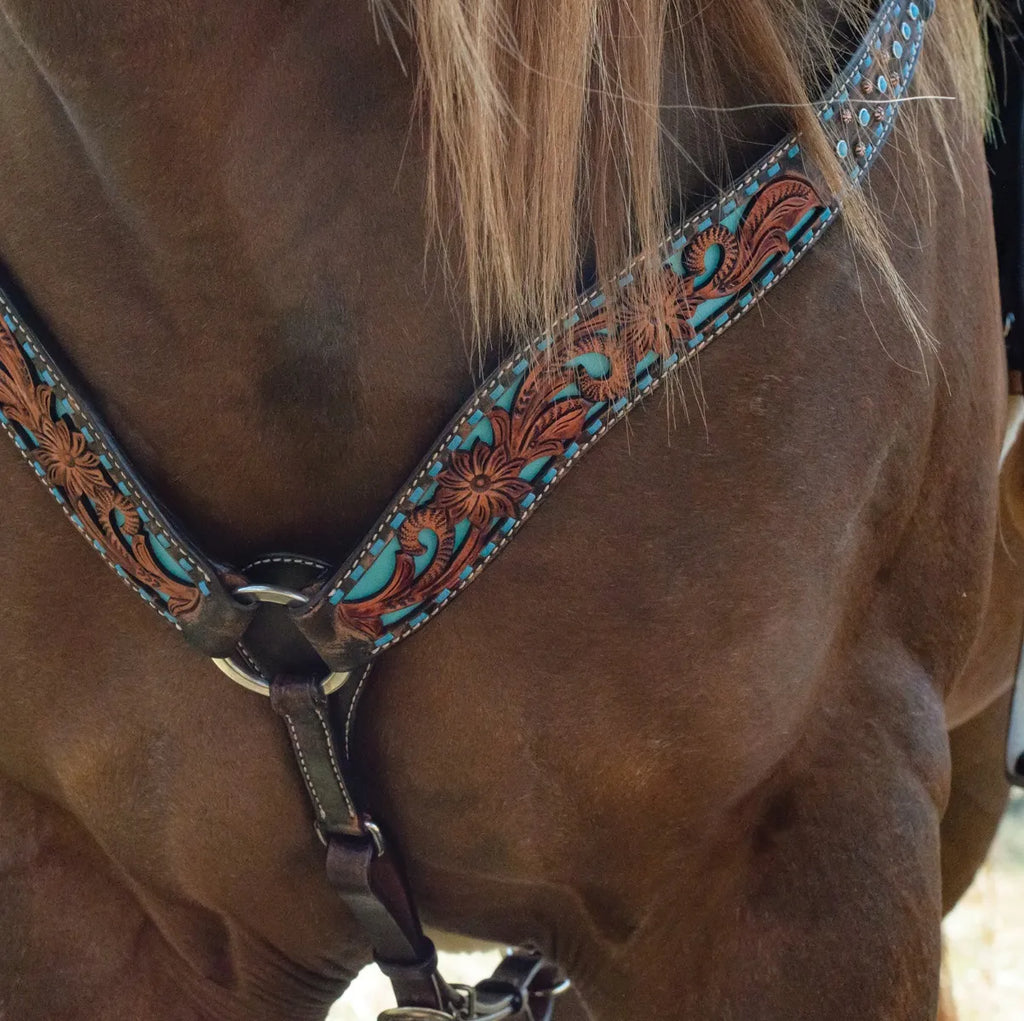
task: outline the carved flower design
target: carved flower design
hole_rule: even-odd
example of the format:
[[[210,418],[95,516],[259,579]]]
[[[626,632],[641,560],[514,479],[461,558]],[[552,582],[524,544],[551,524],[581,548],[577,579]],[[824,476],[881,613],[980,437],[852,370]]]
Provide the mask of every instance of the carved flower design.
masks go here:
[[[112,539],[119,536],[130,538],[139,534],[141,530],[141,521],[137,510],[130,501],[120,493],[110,488],[105,488],[92,495],[100,525],[106,535]]]
[[[98,458],[89,450],[85,439],[80,433],[71,431],[65,422],[59,421],[46,424],[38,437],[38,458],[52,484],[77,495],[86,494],[96,481],[99,464]]]
[[[627,292],[617,310],[618,335],[624,342],[623,346],[637,360],[652,351],[667,357],[679,343],[695,336],[689,321],[692,311],[689,299],[690,281],[666,270],[655,296],[646,295],[640,290],[635,294]]]
[[[528,482],[518,477],[526,462],[523,458],[512,457],[500,441],[501,437],[497,434],[494,448],[479,440],[469,452],[454,452],[448,466],[438,477],[438,487],[435,498],[436,505],[448,511],[455,520],[466,518],[475,526],[482,527],[496,516],[516,516],[518,501],[530,491],[531,487]]]

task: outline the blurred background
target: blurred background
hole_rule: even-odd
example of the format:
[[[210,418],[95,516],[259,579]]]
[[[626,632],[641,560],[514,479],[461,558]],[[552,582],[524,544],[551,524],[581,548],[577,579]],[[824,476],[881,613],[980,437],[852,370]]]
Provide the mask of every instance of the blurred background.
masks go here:
[[[945,931],[952,972],[953,990],[961,1021],[1024,1021],[1024,790],[1015,790],[988,860],[969,891],[946,920]]]
[[[960,1021],[1024,1021],[1024,791],[1015,790],[988,860],[970,890],[946,920],[945,931],[954,991]],[[343,999],[332,1010],[327,1021],[375,1021],[378,1012],[393,1005],[388,984],[374,967],[364,970]],[[474,982],[491,972],[497,957],[492,954],[442,955],[442,971],[448,980]]]

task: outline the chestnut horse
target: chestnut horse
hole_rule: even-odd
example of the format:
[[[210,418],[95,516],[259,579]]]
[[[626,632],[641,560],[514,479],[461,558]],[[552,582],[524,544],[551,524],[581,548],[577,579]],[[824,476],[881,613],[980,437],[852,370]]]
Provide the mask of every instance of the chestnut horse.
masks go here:
[[[430,925],[486,940],[537,944],[571,974],[583,1010],[596,1021],[935,1017],[942,917],[980,863],[1005,800],[1001,743],[1024,606],[1024,450],[1009,455],[1000,505],[998,465],[1007,393],[981,123],[954,103],[923,99],[906,114],[868,184],[868,213],[882,218],[895,271],[916,300],[921,334],[854,233],[835,229],[771,297],[704,356],[690,423],[669,428],[654,399],[591,453],[503,557],[443,617],[380,660],[356,736],[376,815],[401,837],[412,885]],[[395,12],[393,47],[364,4],[342,0],[0,1],[0,258],[51,330],[140,468],[208,550],[233,563],[278,547],[339,561],[360,538],[475,381],[466,349],[477,306],[425,219],[431,137],[409,127],[417,66],[442,59],[408,42],[402,22],[475,5],[423,0]],[[112,578],[15,455],[0,445],[0,721],[0,1017],[23,1020],[319,1019],[370,955],[365,937],[329,891],[288,743],[265,702],[227,681]],[[664,39],[666,174],[681,207],[741,169],[790,128],[749,46],[736,50],[752,11],[772,18],[798,6],[736,0],[689,11]],[[964,78],[948,53],[980,51],[971,3],[941,0],[924,47],[934,93],[957,94]],[[849,6],[825,0],[802,13],[822,30]],[[595,3],[618,9],[623,40],[641,0]],[[487,267],[488,249],[466,242],[466,264]]]

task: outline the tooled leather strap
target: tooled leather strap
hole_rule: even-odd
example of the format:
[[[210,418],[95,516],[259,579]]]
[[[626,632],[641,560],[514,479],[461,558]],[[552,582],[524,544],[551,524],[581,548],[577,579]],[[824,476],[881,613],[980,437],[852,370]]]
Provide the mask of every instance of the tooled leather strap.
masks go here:
[[[617,280],[615,301],[595,290],[547,334],[519,346],[473,395],[381,516],[371,534],[305,608],[295,612],[300,627],[326,663],[338,671],[366,662],[424,625],[487,566],[582,455],[637,404],[755,305],[808,251],[836,217],[840,202],[823,198],[796,137],[789,138],[733,186],[682,225],[664,244],[662,271],[666,300],[659,323],[652,321],[648,304],[629,269]],[[920,50],[928,8],[906,0],[888,0],[877,14],[862,45],[820,105],[819,113],[852,184],[858,182],[875,160],[892,127],[898,103],[905,96]]]
[[[294,619],[322,659],[335,671],[362,670],[349,684],[346,736],[369,660],[425,624],[487,565],[585,451],[639,402],[755,305],[820,238],[839,210],[838,201],[824,198],[794,136],[671,235],[664,247],[665,309],[654,324],[629,268],[615,283],[614,302],[595,290],[547,334],[521,345],[474,394],[384,513],[369,537]],[[138,479],[109,433],[10,302],[11,286],[0,287],[0,423],[75,525],[124,581],[199,648],[215,657],[230,657],[256,610],[231,595],[246,580],[201,555]],[[451,1013],[456,997],[437,975],[432,946],[422,932],[400,869],[359,813],[326,714],[326,701],[316,681],[282,678],[271,683],[272,703],[284,720],[328,850],[328,877],[367,931],[403,1005]],[[855,56],[818,108],[852,184],[873,164],[889,132],[916,65],[929,8],[912,0],[885,0]],[[481,1001],[508,998],[527,1017],[547,1019],[552,970],[518,955],[481,988]]]
[[[344,672],[367,661],[421,627],[484,569],[589,447],[663,381],[753,307],[819,239],[838,212],[839,201],[824,198],[793,136],[666,239],[663,270],[668,304],[655,324],[629,269],[616,282],[615,302],[595,290],[545,336],[521,344],[475,393],[383,514],[371,533],[295,619],[330,669]],[[125,582],[205,653],[229,658],[254,609],[230,595],[245,580],[201,554],[142,484],[103,424],[10,302],[11,288],[0,281],[0,422],[73,523]],[[852,184],[872,165],[889,133],[916,64],[931,0],[885,0],[856,53],[818,108]]]
[[[229,590],[243,579],[205,557],[149,492],[102,421],[40,341],[36,331],[14,309],[9,295],[14,289],[11,283],[0,280],[0,424],[72,523],[124,582],[209,656],[229,656],[246,628],[253,609],[233,599]]]

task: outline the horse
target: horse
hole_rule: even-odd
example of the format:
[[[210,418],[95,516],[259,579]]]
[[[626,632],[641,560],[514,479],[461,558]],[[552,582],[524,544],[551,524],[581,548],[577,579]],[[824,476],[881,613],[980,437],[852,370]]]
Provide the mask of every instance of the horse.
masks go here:
[[[535,945],[571,977],[575,1000],[557,1011],[600,1021],[664,1018],[935,1018],[942,918],[981,862],[1006,797],[1001,746],[1024,609],[1024,448],[1017,442],[999,470],[1007,391],[981,113],[984,71],[978,12],[965,0],[941,0],[931,19],[915,91],[868,180],[844,196],[844,219],[770,296],[695,362],[684,384],[646,401],[593,449],[489,571],[427,627],[380,658],[363,695],[353,744],[375,820],[400,837],[409,883],[430,926],[491,942]],[[576,285],[617,271],[624,257],[798,126],[822,154],[809,97],[827,63],[838,64],[872,13],[853,0],[794,6],[746,0],[701,7],[650,0],[373,4],[328,0],[250,0],[246,3],[0,0],[1,260],[156,493],[218,559],[241,565],[276,549],[337,562],[360,541],[430,442],[519,330],[535,327]],[[371,955],[367,937],[328,886],[286,734],[263,700],[227,680],[106,572],[11,448],[0,448],[0,684],[1,1014],[20,1020],[320,1019]]]

